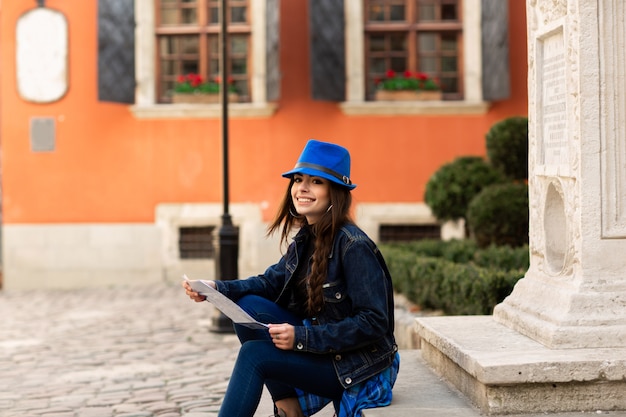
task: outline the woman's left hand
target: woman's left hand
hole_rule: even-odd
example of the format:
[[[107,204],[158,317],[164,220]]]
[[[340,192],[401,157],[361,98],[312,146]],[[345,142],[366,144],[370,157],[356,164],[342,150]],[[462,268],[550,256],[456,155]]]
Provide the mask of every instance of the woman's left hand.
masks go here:
[[[294,326],[287,323],[282,324],[269,324],[269,332],[273,342],[276,347],[283,350],[292,350],[293,348],[295,337],[295,333]]]

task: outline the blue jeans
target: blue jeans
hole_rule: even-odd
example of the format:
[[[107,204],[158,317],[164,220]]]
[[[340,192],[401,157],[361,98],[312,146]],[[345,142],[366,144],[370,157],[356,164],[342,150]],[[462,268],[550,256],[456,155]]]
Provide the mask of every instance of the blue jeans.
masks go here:
[[[344,391],[336,375],[331,356],[282,350],[275,347],[266,329],[252,329],[235,324],[235,331],[242,344],[218,417],[252,417],[255,413],[262,395],[263,385],[267,386],[274,402],[283,399],[297,396],[295,388],[331,399],[338,404]],[[248,295],[236,302],[255,319],[264,323],[287,323],[297,326],[302,325],[302,321],[273,302],[258,296]]]

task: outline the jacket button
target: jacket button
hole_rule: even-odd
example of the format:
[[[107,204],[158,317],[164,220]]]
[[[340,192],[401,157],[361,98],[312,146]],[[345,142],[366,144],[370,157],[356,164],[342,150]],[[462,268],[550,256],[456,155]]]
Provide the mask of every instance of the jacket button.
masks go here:
[[[342,295],[341,297],[341,293],[337,292],[335,295],[336,300],[337,299],[341,299]]]
[[[303,349],[303,345],[300,341],[296,346],[296,347],[298,350],[302,350]]]
[[[349,377],[348,377],[345,379],[345,383],[349,385],[350,384],[352,383],[352,379]]]
[[[342,356],[338,354],[338,355],[335,356],[335,360],[338,361],[342,360]]]

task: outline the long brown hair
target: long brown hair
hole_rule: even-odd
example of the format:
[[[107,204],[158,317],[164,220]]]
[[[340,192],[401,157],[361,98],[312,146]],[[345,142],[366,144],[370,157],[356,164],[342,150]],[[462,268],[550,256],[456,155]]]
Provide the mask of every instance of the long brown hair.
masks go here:
[[[329,258],[336,235],[342,226],[353,221],[350,215],[350,210],[352,202],[352,196],[350,190],[329,180],[329,186],[330,208],[315,224],[311,225],[312,232],[315,237],[314,244],[314,250],[312,258],[311,272],[307,277],[307,310],[310,316],[315,316],[323,307],[323,285],[326,280]],[[267,234],[271,235],[280,229],[280,243],[286,245],[293,229],[308,224],[305,216],[298,215],[292,201],[291,189],[295,179],[291,178],[285,194],[274,221],[269,225]]]

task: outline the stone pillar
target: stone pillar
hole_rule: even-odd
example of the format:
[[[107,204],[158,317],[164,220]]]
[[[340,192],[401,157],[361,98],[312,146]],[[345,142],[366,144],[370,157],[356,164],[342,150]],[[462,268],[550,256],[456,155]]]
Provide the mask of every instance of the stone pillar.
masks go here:
[[[494,320],[551,348],[595,348],[626,347],[626,15],[626,2],[618,0],[527,0],[529,71],[529,175],[530,209],[530,268],[509,297],[495,308]]]
[[[609,410],[626,410],[626,42],[626,0],[527,0],[529,75],[529,180],[530,206],[530,267],[509,296],[495,308],[493,316],[424,317],[416,319],[423,359],[460,390],[487,415]]]

